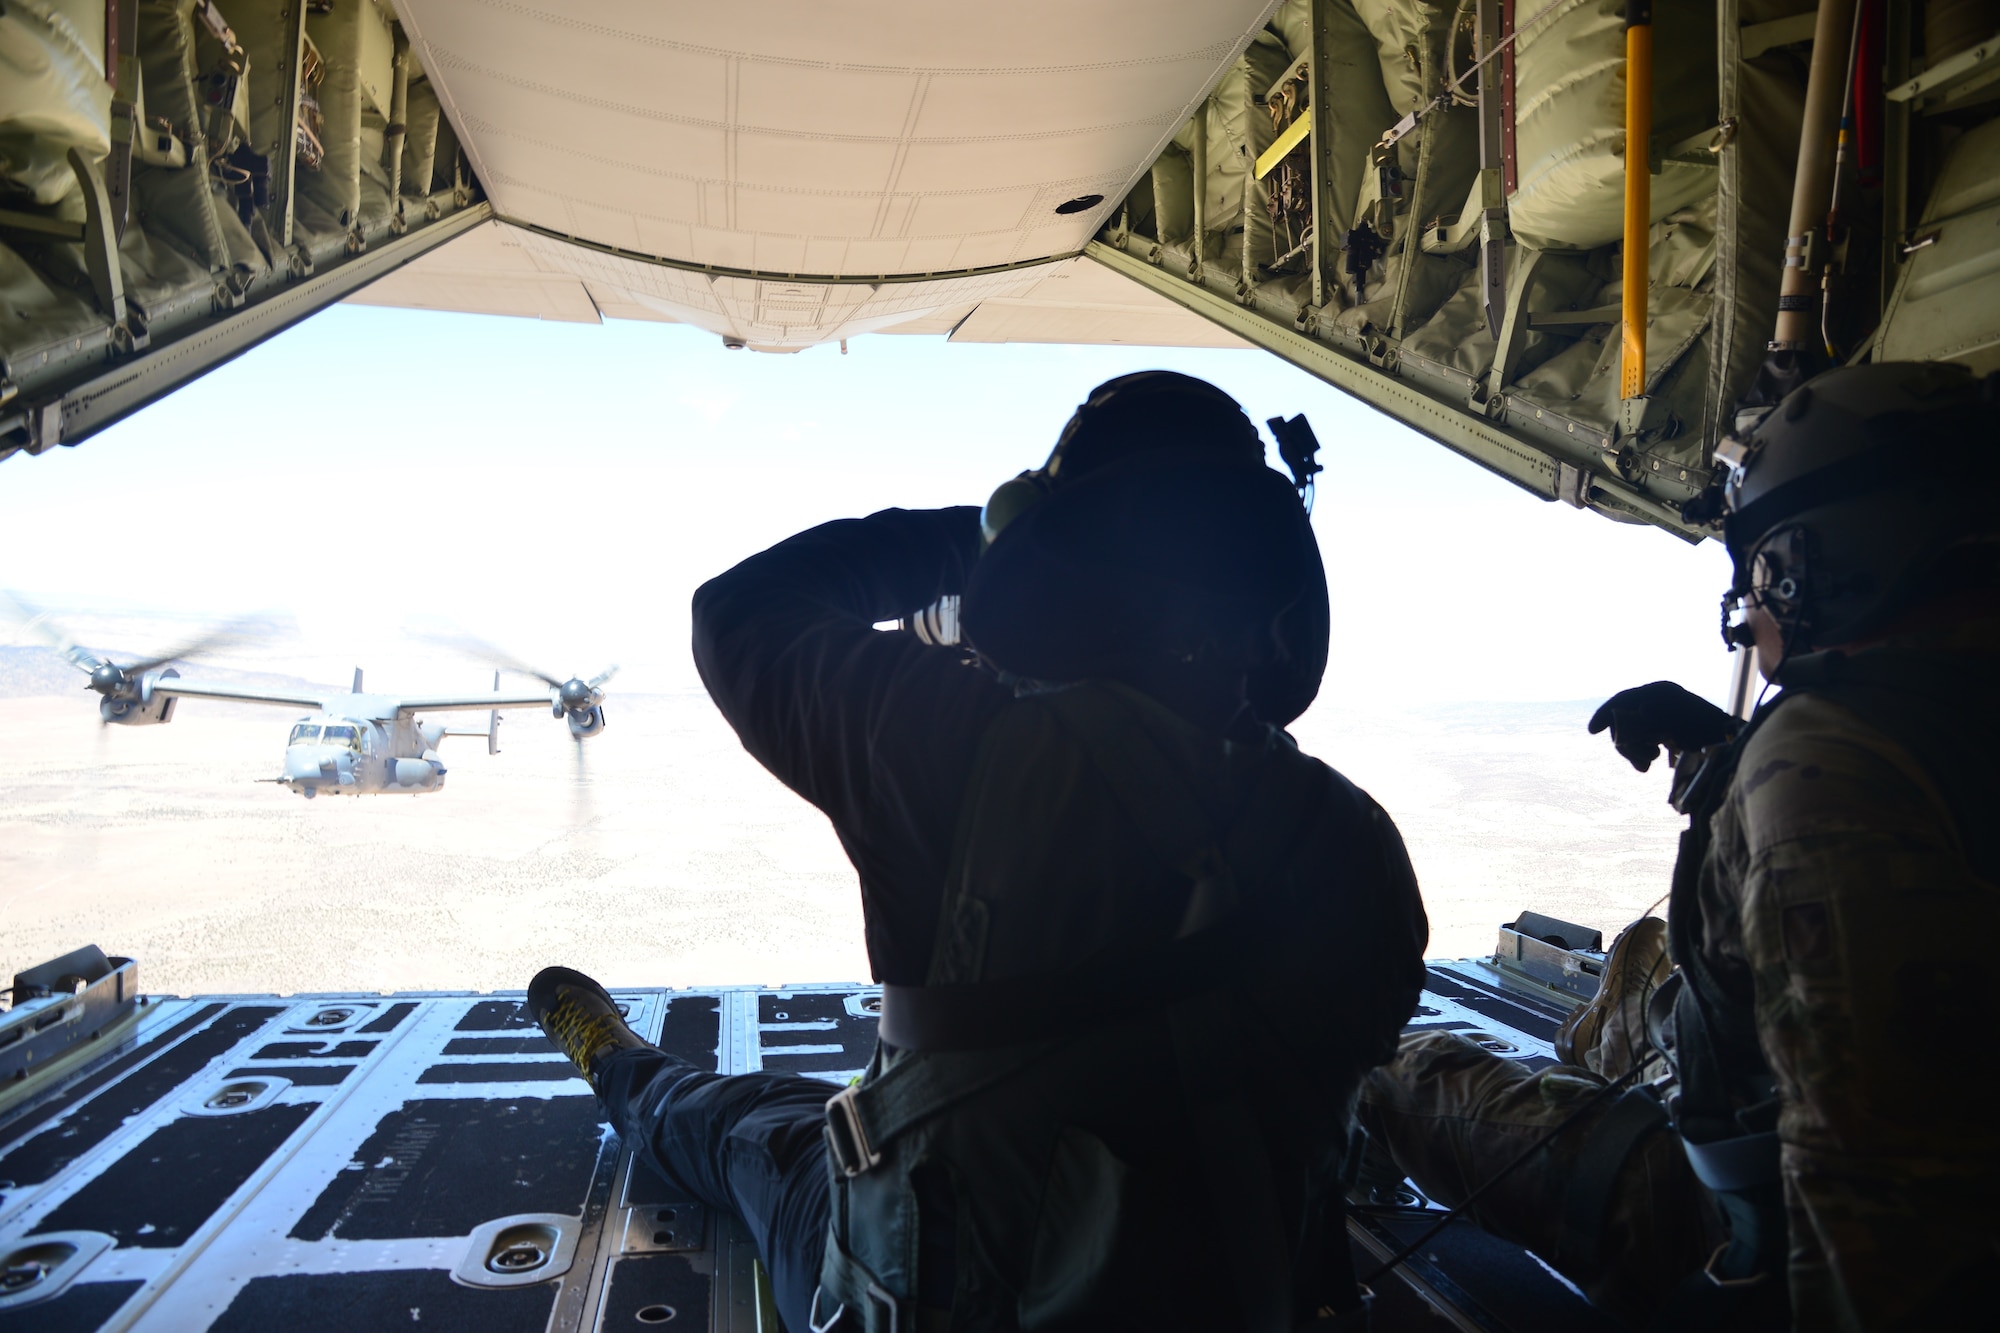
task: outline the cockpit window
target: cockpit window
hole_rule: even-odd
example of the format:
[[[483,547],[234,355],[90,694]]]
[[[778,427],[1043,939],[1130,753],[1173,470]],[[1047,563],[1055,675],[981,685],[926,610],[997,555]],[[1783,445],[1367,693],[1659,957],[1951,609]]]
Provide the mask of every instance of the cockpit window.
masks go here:
[[[359,740],[356,727],[347,725],[328,725],[324,729],[320,739],[322,744],[335,745],[343,745],[355,749],[359,749]]]
[[[301,722],[292,729],[288,745],[296,745],[311,744],[318,741],[321,731],[320,725],[306,722]]]

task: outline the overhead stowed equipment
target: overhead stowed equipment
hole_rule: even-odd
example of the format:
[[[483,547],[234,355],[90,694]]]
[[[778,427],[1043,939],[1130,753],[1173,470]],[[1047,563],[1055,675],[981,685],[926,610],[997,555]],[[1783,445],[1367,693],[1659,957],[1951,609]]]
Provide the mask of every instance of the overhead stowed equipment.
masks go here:
[[[0,322],[0,457],[78,442],[142,405],[461,232],[485,216],[393,11],[384,0],[10,0],[0,12],[0,284],[6,288],[9,319]]]
[[[1767,18],[1730,0],[1285,0],[1195,118],[1208,169],[1184,184],[1188,151],[1154,176],[1089,251],[1111,267],[1359,397],[1539,496],[1700,537],[1707,517],[1685,509],[1707,486],[1716,446],[1776,355],[1799,355],[1801,375],[1833,356],[1940,357],[2000,369],[2000,12],[1987,0],[1827,0],[1817,12]]]
[[[1109,265],[1370,402],[1540,496],[1693,535],[1678,511],[1707,482],[1707,429],[1727,391],[1705,344],[1718,304],[1744,299],[1715,261],[1730,200],[1718,188],[1722,146],[1713,11],[1699,0],[1660,0],[1668,37],[1628,80],[1627,43],[1648,43],[1651,14],[1630,25],[1620,0],[1286,0],[1197,116],[1207,178],[1182,184],[1194,143],[1162,160],[1144,192],[1128,201],[1129,231],[1107,227],[1090,252]],[[1627,302],[1634,332],[1652,345],[1631,358],[1635,383],[1627,391]],[[1628,113],[1651,117],[1627,172]],[[1183,239],[1183,220],[1199,210],[1203,220]]]

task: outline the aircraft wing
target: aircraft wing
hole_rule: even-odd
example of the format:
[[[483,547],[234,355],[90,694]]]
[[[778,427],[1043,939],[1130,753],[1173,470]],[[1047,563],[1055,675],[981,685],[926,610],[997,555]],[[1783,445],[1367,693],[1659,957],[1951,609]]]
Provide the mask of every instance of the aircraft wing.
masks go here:
[[[152,689],[155,696],[198,697],[230,701],[325,710],[328,700],[339,693],[308,693],[302,690],[263,689],[258,687],[229,684],[212,684],[176,677],[157,680]]]
[[[412,696],[399,699],[396,715],[405,717],[420,712],[505,709],[553,705],[553,692],[545,688],[535,693],[502,694],[496,693],[425,696]]]

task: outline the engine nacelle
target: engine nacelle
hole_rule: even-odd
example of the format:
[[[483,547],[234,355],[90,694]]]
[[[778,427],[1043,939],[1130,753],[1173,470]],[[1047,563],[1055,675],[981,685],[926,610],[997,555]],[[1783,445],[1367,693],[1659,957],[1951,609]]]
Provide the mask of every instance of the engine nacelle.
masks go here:
[[[178,696],[157,694],[156,687],[160,681],[180,676],[177,670],[169,668],[162,672],[144,674],[134,687],[103,696],[100,701],[100,715],[105,723],[132,726],[153,725],[171,722]]]
[[[605,713],[601,704],[585,709],[570,710],[565,714],[569,729],[574,739],[581,741],[596,736],[604,730],[606,723]]]
[[[442,775],[442,765],[420,758],[399,758],[393,761],[392,770],[394,780],[398,786],[405,788],[430,788],[436,786]]]

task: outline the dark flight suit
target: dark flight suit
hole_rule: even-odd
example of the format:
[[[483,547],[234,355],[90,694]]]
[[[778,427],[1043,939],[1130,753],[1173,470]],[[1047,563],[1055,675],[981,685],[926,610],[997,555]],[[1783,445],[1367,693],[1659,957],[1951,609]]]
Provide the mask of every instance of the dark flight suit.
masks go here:
[[[1977,1046],[1995,1029],[2000,885],[1995,862],[1996,639],[1989,626],[1848,659],[1805,659],[1741,746],[1704,838],[1688,833],[1699,864],[1677,868],[1672,941],[1677,961],[1709,999],[1709,1041],[1691,1040],[1684,996],[1675,998],[1680,1130],[1692,1140],[1775,1131],[1769,1183],[1745,1182],[1739,1201],[1766,1191],[1768,1282],[1785,1270],[1793,1325],[1800,1329],[1960,1328],[1972,1286],[2000,1259],[2000,1132],[1993,1113],[1996,1063]],[[1705,1188],[1672,1132],[1643,1137],[1625,1162],[1596,1225],[1569,1212],[1593,1127],[1587,1122],[1566,1134],[1477,1208],[1480,1224],[1536,1251],[1637,1328],[1671,1307],[1709,1328],[1701,1302],[1675,1307],[1676,1290],[1731,1238],[1728,1191]],[[1448,1201],[1462,1196],[1597,1093],[1603,1079],[1565,1066],[1535,1074],[1441,1033],[1413,1040],[1365,1085],[1362,1118],[1418,1184]]]
[[[878,981],[912,988],[929,982],[960,812],[994,719],[1040,708],[951,650],[871,627],[960,590],[979,549],[977,509],[891,511],[816,527],[746,561],[698,590],[694,603],[695,659],[713,699],[756,759],[828,815],[860,878],[870,961]],[[602,1082],[618,1126],[694,1194],[745,1218],[770,1266],[782,1318],[803,1333],[829,1228],[824,1105],[837,1090],[823,1081],[774,1075],[716,1076],[644,1051],[612,1056]],[[1355,846],[1332,846],[1317,889],[1327,901],[1367,903],[1355,922],[1352,958],[1313,957],[1328,979],[1302,1008],[1331,1014],[1354,1029],[1345,1084],[1389,1055],[1421,985],[1422,910],[1399,836],[1378,806],[1322,766],[1297,756],[1281,733],[1253,723],[1254,745],[1279,748],[1326,776],[1321,806],[1339,803],[1357,831]],[[1121,865],[1115,838],[1091,830],[1119,819],[1101,785],[1058,737],[1046,736],[1059,793],[1044,792],[1037,808],[1075,833],[1060,835],[1066,893],[1044,902],[1049,921],[998,911],[989,970],[1019,974],[1116,966],[1121,954],[1171,934],[1184,905],[1152,906],[1135,890],[1159,878],[1151,865]],[[959,1260],[980,1220],[957,1206],[947,1180],[918,1183],[925,1224],[912,1238],[916,1289],[899,1294],[931,1319],[954,1304]],[[1179,743],[1220,756],[1227,748],[1141,698],[1134,706]],[[1346,1099],[1310,1111],[1340,1132],[1348,1114]],[[1166,1284],[1183,1283],[1198,1307],[1201,1282],[1164,1270]],[[1273,1079],[1279,1079],[1283,1050],[1272,1052]]]

